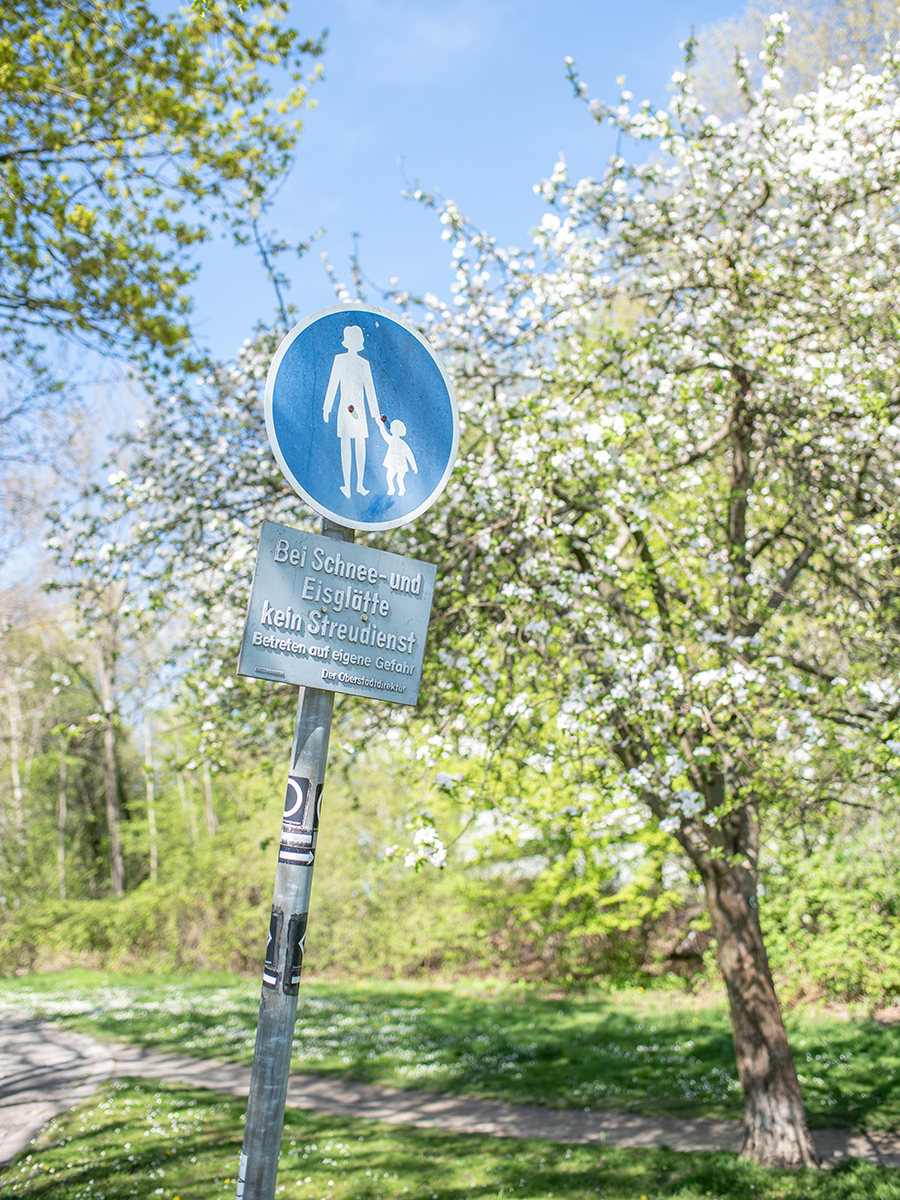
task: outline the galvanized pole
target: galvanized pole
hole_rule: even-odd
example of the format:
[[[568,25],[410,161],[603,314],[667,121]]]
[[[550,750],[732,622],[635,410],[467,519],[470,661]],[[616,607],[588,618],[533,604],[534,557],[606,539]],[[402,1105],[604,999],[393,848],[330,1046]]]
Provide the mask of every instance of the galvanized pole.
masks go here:
[[[237,1186],[237,1200],[270,1200],[274,1198],[308,913],[318,824],[327,760],[334,692],[301,687],[299,699],[279,851],[245,1127]],[[323,519],[322,534],[338,541],[353,541],[353,531]]]

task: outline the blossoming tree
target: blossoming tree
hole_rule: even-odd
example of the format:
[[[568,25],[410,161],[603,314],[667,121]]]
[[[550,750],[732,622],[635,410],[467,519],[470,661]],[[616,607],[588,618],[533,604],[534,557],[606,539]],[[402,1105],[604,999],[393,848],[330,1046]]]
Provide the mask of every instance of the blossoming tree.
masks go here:
[[[458,466],[443,501],[415,526],[391,534],[390,547],[440,562],[430,675],[428,753],[461,755],[479,777],[500,776],[499,803],[527,812],[516,796],[561,804],[603,843],[612,819],[658,850],[665,838],[701,878],[731,1007],[738,1069],[745,1098],[745,1155],[769,1164],[806,1165],[816,1159],[759,923],[759,861],[802,811],[839,803],[873,803],[890,784],[900,746],[900,667],[896,655],[900,361],[896,306],[900,189],[900,56],[887,54],[881,72],[830,70],[815,92],[791,98],[781,93],[779,56],[786,25],[775,17],[767,35],[761,88],[742,75],[747,115],[724,124],[695,101],[689,74],[679,76],[671,112],[590,102],[596,119],[616,124],[625,140],[658,145],[660,154],[613,157],[602,179],[571,183],[562,163],[542,188],[549,207],[532,254],[501,249],[446,203],[440,215],[459,267],[454,304],[429,299],[424,326],[452,366],[467,427]],[[223,704],[246,726],[230,669],[256,526],[262,517],[293,522],[296,509],[272,465],[254,413],[272,346],[262,335],[201,399],[186,394],[153,412],[133,468],[112,478],[113,504],[142,513],[123,555],[147,550],[147,584],[194,594],[198,692],[212,711]],[[608,797],[604,822],[591,824],[598,795]],[[440,860],[440,845],[429,833],[428,856]],[[517,792],[515,770],[533,781]]]
[[[412,548],[443,554],[447,685],[460,702],[444,706],[489,752],[493,746],[526,762],[555,710],[559,736],[572,738],[583,772],[676,841],[702,881],[730,1003],[738,1068],[745,1097],[745,1154],[761,1162],[790,1165],[816,1161],[761,932],[757,883],[761,837],[773,841],[804,806],[871,802],[890,783],[900,701],[896,639],[900,377],[897,331],[897,206],[900,201],[900,58],[889,52],[880,72],[829,70],[815,92],[791,98],[781,93],[779,57],[787,22],[774,17],[763,50],[766,72],[758,91],[743,74],[747,115],[725,125],[695,100],[689,74],[679,75],[671,114],[633,106],[627,91],[616,108],[589,102],[597,121],[610,120],[628,140],[657,142],[662,152],[634,164],[617,154],[601,180],[569,181],[562,163],[542,190],[553,211],[543,220],[534,257],[500,249],[447,203],[440,214],[460,266],[454,305],[432,304],[430,331],[453,359],[469,420],[469,449],[438,528]],[[545,765],[560,778],[558,741]]]

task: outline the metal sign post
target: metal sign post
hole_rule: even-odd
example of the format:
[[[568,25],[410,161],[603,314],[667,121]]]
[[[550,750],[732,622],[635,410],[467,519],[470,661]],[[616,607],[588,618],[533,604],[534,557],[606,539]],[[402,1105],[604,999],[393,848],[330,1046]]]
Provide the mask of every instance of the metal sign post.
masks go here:
[[[308,318],[289,333],[277,351],[266,384],[266,424],[274,454],[291,486],[323,517],[322,537],[264,522],[237,672],[242,676],[301,685],[287,786],[245,1128],[237,1185],[237,1200],[270,1200],[274,1198],[335,691],[411,705],[416,704],[435,577],[434,565],[359,546],[331,553],[331,543],[353,543],[354,529],[383,530],[407,523],[425,511],[443,491],[455,461],[459,436],[458,414],[451,384],[428,342],[393,314],[363,305],[335,305]]]
[[[238,1200],[272,1200],[275,1192],[307,922],[316,845],[332,719],[334,692],[303,686],[299,696],[263,977],[263,981],[243,1143],[236,1192]],[[352,541],[352,531],[324,522],[322,533],[338,541]]]

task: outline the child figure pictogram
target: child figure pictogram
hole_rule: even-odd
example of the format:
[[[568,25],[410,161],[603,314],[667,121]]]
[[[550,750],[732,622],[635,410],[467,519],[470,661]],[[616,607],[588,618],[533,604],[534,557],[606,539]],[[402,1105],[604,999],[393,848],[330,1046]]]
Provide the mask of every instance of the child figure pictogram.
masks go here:
[[[383,464],[386,469],[388,495],[394,494],[396,480],[399,495],[405,495],[404,477],[409,466],[415,473],[419,473],[412,450],[403,439],[407,431],[404,423],[399,420],[391,421],[389,433],[386,428],[388,418],[382,414],[379,429],[388,447]]]

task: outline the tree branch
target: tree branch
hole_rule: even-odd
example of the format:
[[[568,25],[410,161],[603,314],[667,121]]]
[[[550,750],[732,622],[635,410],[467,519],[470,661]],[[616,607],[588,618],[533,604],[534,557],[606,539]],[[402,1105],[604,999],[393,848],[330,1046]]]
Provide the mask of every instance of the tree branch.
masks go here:
[[[629,525],[625,514],[620,511],[620,517],[630,530],[641,560],[645,567],[648,575],[656,606],[664,632],[670,637],[672,633],[671,620],[666,590],[658,571],[647,537],[641,527],[634,528]]]
[[[813,552],[813,544],[807,543],[795,558],[785,572],[780,582],[772,591],[766,601],[765,607],[768,611],[763,617],[747,624],[740,630],[739,637],[751,637],[761,629],[770,615],[777,611],[786,598],[791,587],[799,574],[807,564]]]
[[[714,433],[698,444],[692,452],[675,463],[667,470],[678,470],[688,466],[703,457],[729,436],[733,425],[734,411],[732,410],[729,414],[724,424]],[[661,474],[667,469],[663,467]]]

